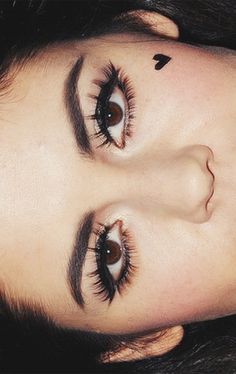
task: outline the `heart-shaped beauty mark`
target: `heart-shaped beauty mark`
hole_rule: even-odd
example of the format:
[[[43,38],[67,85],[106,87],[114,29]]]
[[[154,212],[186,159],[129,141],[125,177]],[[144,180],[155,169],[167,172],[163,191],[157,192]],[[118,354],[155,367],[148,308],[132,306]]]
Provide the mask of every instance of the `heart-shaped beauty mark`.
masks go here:
[[[157,70],[161,70],[171,59],[171,57],[161,54],[156,54],[153,58],[153,60],[157,61],[157,65],[156,63],[155,68]]]

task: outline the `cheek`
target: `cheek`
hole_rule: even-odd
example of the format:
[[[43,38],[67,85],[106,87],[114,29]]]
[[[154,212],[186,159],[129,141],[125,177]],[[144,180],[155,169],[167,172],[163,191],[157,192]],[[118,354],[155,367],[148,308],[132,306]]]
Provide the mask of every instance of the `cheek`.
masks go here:
[[[134,293],[139,296],[140,324],[145,328],[154,328],[157,326],[162,326],[206,317],[217,312],[219,307],[220,298],[223,294],[224,285],[222,285],[224,278],[223,273],[220,267],[221,263],[220,259],[214,260],[214,248],[207,246],[202,234],[189,227],[187,228],[180,224],[175,222],[165,222],[160,220],[152,223],[145,222],[145,232],[143,227],[136,229],[137,234],[136,239],[139,251],[139,268]]]

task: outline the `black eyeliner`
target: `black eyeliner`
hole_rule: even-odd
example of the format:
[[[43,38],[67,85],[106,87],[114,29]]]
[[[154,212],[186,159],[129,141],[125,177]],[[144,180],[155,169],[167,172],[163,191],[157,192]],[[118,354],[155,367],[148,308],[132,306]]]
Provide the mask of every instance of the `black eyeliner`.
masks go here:
[[[109,305],[114,298],[117,291],[121,294],[123,287],[130,283],[130,275],[134,272],[135,268],[131,263],[130,256],[130,249],[127,244],[125,239],[122,240],[123,254],[122,268],[119,279],[115,281],[114,280],[106,264],[106,242],[108,234],[110,230],[110,226],[100,225],[104,227],[100,233],[98,231],[94,232],[98,237],[96,243],[95,248],[90,248],[95,251],[96,263],[96,270],[89,274],[90,277],[95,278],[94,286],[95,288],[95,294],[101,296],[102,301],[106,301],[109,300]],[[127,236],[124,232],[124,238]]]
[[[105,80],[95,80],[93,81],[100,89],[98,96],[92,95],[89,96],[96,101],[95,112],[94,114],[89,116],[89,118],[96,121],[98,129],[92,136],[95,138],[101,138],[103,141],[96,147],[101,147],[105,145],[109,145],[113,144],[119,148],[124,148],[126,143],[126,138],[132,136],[132,131],[135,108],[135,104],[134,102],[135,96],[133,88],[130,80],[123,71],[119,68],[115,68],[111,62],[102,70],[105,77]],[[125,121],[123,130],[121,134],[121,145],[118,144],[113,138],[109,131],[109,126],[108,122],[107,113],[109,113],[109,107],[110,99],[113,93],[115,88],[117,88],[121,91],[124,96],[125,100]]]
[[[97,98],[97,103],[94,118],[96,120],[100,130],[95,136],[99,136],[104,135],[105,139],[103,143],[98,146],[100,147],[104,145],[113,143],[113,139],[110,134],[108,129],[106,115],[109,101],[114,89],[118,84],[119,80],[118,79],[118,72],[115,68],[111,62],[108,67],[104,68],[104,72],[106,79],[105,81],[96,81],[96,83],[100,88],[100,92]]]
[[[103,230],[100,234],[97,241],[95,249],[96,256],[97,270],[99,276],[99,280],[96,283],[97,286],[99,286],[98,294],[103,296],[103,301],[109,300],[110,304],[113,299],[115,294],[116,288],[112,277],[105,263],[105,244],[109,230],[109,229],[106,225]]]

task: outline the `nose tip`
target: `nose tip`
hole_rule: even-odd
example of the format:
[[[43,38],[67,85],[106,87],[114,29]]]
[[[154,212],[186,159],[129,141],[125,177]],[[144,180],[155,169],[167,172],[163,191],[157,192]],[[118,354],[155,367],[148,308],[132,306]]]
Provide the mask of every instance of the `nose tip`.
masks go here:
[[[206,199],[206,203],[205,206],[208,211],[209,209],[209,205],[210,201],[214,194],[215,186],[215,176],[212,170],[211,169],[211,165],[213,161],[214,156],[212,152],[212,156],[207,160],[206,166],[210,176],[209,187],[209,191],[208,195]]]
[[[109,168],[106,169],[109,184],[105,184],[105,187],[99,191],[99,201],[103,201],[106,195],[106,201],[122,201],[150,212],[159,212],[183,220],[196,223],[202,223],[208,221],[213,211],[214,205],[211,200],[214,192],[214,185],[215,177],[212,171],[212,164],[214,167],[214,155],[212,151],[209,147],[202,145],[196,145],[194,146],[181,148],[174,152],[166,153],[162,158],[158,159],[154,157],[150,160],[149,158],[145,159],[140,162],[140,158],[128,167],[120,169],[111,177]],[[117,182],[119,179],[119,184],[117,189]],[[98,195],[96,190],[96,201]]]
[[[214,187],[215,177],[212,171],[210,166],[214,159],[214,155],[212,151],[209,147],[205,146],[196,146],[192,154],[193,159],[192,160],[193,164],[190,168],[190,172],[192,175],[192,200],[187,207],[191,216],[192,220],[199,223],[207,221],[210,217],[212,213],[212,205],[209,204],[214,193]]]

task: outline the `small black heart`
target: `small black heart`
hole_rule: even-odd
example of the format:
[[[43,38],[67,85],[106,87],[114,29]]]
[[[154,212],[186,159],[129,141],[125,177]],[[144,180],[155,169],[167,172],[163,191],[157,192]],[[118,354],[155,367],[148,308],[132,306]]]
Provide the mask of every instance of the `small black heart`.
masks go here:
[[[171,59],[171,57],[161,54],[156,54],[153,58],[153,60],[158,61],[156,65],[155,64],[155,69],[157,70],[161,70]]]

